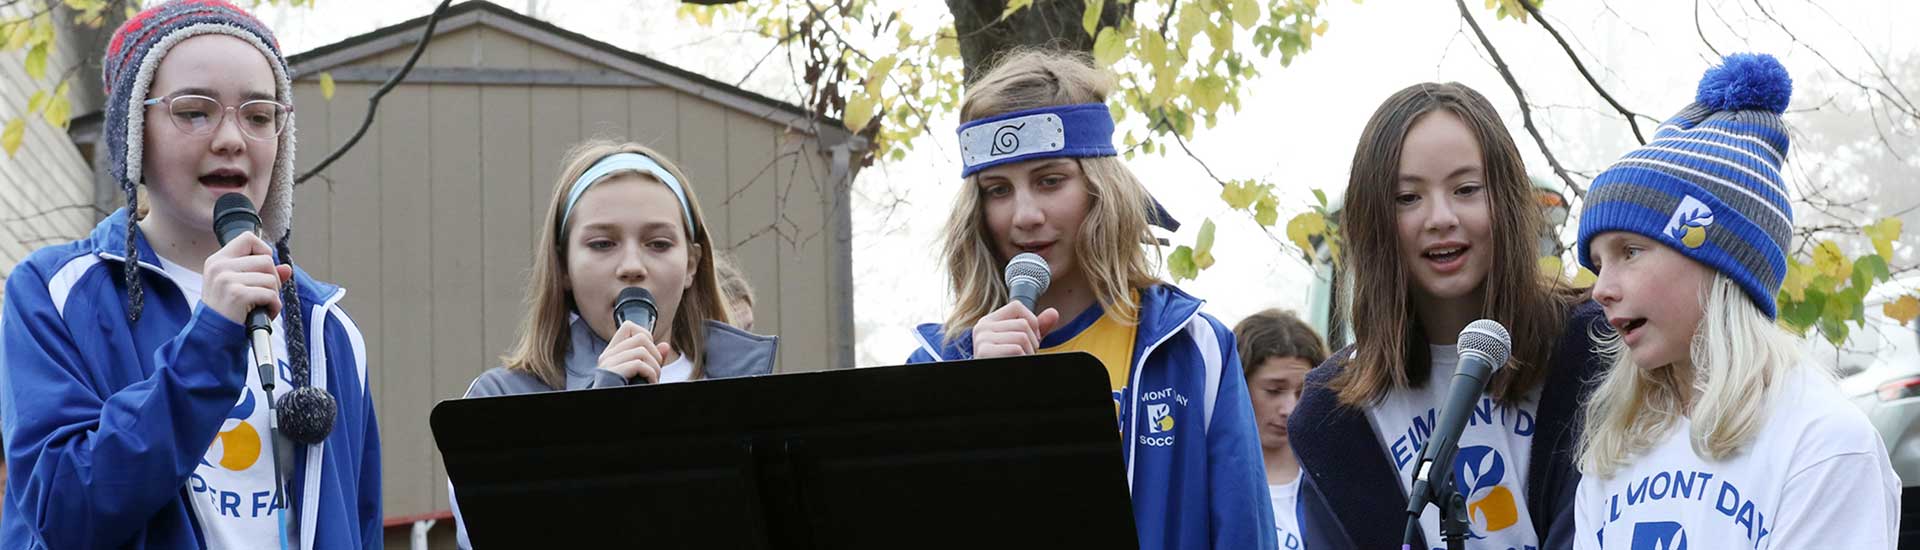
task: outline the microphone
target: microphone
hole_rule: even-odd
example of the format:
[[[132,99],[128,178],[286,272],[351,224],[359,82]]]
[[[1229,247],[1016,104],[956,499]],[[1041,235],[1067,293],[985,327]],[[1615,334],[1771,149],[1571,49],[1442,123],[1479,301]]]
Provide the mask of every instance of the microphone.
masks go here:
[[[1047,290],[1050,284],[1050,268],[1042,257],[1029,251],[1015,256],[1006,266],[1004,276],[1005,282],[1009,289],[1012,299],[1024,305],[1030,312],[1035,312],[1035,299]]]
[[[255,232],[262,223],[251,201],[241,193],[234,192],[222,195],[217,199],[214,211],[214,230],[222,248],[242,234]],[[266,308],[256,306],[249,311],[246,317],[246,324],[252,344],[254,359],[261,383],[271,403],[275,383],[273,349],[271,343],[272,328]]]
[[[281,442],[283,435],[279,427],[281,411],[274,399],[276,380],[271,334],[272,328],[266,308],[257,306],[249,310],[246,321],[254,362],[269,412],[269,443],[274,460],[274,474],[277,491],[284,496],[286,488],[285,474],[291,471],[291,452]],[[231,192],[217,198],[214,210],[214,231],[222,248],[241,235],[257,231],[261,221],[250,199],[241,193]],[[276,497],[275,507],[286,507],[286,501]]]
[[[1441,490],[1452,490],[1447,480],[1454,470],[1452,466],[1462,432],[1491,375],[1507,362],[1511,353],[1511,337],[1508,331],[1495,320],[1482,319],[1474,321],[1462,330],[1457,340],[1458,362],[1448,393],[1434,430],[1423,449],[1421,459],[1417,464],[1409,493],[1409,532],[1413,529],[1413,519],[1419,517],[1428,503],[1439,502],[1447,495],[1436,494]],[[1440,477],[1431,477],[1437,469]]]
[[[630,321],[652,332],[657,314],[657,309],[650,291],[639,286],[631,286],[623,289],[618,295],[614,308],[616,327]],[[644,377],[635,377],[629,383],[640,384],[647,383]]]
[[[657,315],[657,309],[652,295],[647,289],[635,286],[625,288],[619,293],[614,308],[615,319],[617,325],[630,321],[651,332]]]

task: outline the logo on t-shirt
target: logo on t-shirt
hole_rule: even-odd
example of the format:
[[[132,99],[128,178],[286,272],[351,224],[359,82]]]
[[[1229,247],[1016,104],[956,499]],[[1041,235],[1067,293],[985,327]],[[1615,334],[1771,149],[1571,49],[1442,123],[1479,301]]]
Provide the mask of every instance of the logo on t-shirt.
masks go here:
[[[1460,449],[1457,455],[1454,474],[1458,491],[1466,498],[1471,532],[1479,539],[1485,534],[1503,530],[1516,524],[1519,519],[1519,510],[1513,494],[1503,483],[1507,472],[1506,463],[1500,453],[1487,446],[1473,446]]]
[[[1635,524],[1630,547],[1631,550],[1686,550],[1688,546],[1685,531],[1679,522],[1663,521],[1661,522],[1642,522]]]
[[[210,466],[216,464],[230,471],[243,471],[253,466],[261,454],[262,440],[258,431],[246,421],[252,416],[257,405],[254,392],[245,391],[242,401],[227,415],[213,443],[201,462]]]

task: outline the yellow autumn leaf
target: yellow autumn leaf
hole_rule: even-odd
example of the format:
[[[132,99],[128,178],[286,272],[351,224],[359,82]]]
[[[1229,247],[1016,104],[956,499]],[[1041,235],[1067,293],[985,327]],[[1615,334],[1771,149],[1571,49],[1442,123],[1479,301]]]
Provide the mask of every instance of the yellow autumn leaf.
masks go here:
[[[1270,193],[1266,193],[1254,202],[1254,211],[1255,221],[1262,227],[1270,227],[1278,221],[1277,197]]]
[[[1891,319],[1897,320],[1904,326],[1920,315],[1920,300],[1911,294],[1901,296],[1896,300],[1883,305],[1883,314]]]
[[[1265,187],[1250,180],[1228,182],[1223,188],[1220,197],[1230,207],[1236,209],[1247,209],[1265,192]]]
[[[71,114],[71,104],[67,95],[63,93],[56,93],[48,102],[43,117],[49,125],[58,128],[64,129],[69,125]]]
[[[956,36],[951,29],[943,29],[935,38],[933,51],[935,55],[939,57],[952,58],[959,57],[959,44]]]
[[[878,60],[869,68],[867,81],[865,85],[865,89],[868,95],[879,96],[888,75],[894,68],[898,61],[897,56],[889,55]]]
[[[1795,301],[1805,300],[1805,292],[1811,283],[1815,273],[1809,267],[1789,257],[1787,273],[1783,281],[1782,289]]]
[[[1202,270],[1206,269],[1212,266],[1214,262],[1214,258],[1211,252],[1215,236],[1215,226],[1210,218],[1204,221],[1194,247],[1192,258],[1196,268]]]
[[[4,131],[0,131],[0,148],[3,148],[11,158],[20,147],[24,139],[25,119],[22,117],[9,120],[5,126]]]
[[[874,96],[864,93],[857,93],[848,98],[844,115],[844,122],[849,130],[859,132],[865,128],[875,115],[876,102]]]
[[[1007,4],[1005,9],[998,19],[1005,19],[1018,11],[1031,5],[1034,0],[1010,0]]]
[[[1550,280],[1557,281],[1564,279],[1564,265],[1562,260],[1557,256],[1552,256],[1539,256],[1538,261],[1539,272],[1542,276]]]
[[[45,78],[49,52],[47,43],[41,43],[34,46],[30,49],[25,60],[25,69],[30,79],[39,80]]]
[[[1842,279],[1848,277],[1851,268],[1837,245],[1831,241],[1821,241],[1814,250],[1814,266],[1818,274],[1823,274],[1835,279]]]
[[[1319,212],[1309,211],[1294,216],[1287,224],[1286,233],[1288,238],[1301,250],[1309,253],[1310,258],[1314,248],[1309,238],[1324,233],[1326,229],[1325,218]]]
[[[1097,37],[1099,21],[1105,4],[1104,0],[1094,0],[1086,3],[1082,24],[1089,37]]]
[[[1903,228],[1903,221],[1897,218],[1888,217],[1864,228],[1864,233],[1870,238],[1877,254],[1884,260],[1891,263],[1893,259],[1892,242],[1898,238]]]
[[[320,90],[324,100],[330,101],[335,92],[335,81],[329,72],[321,72],[318,77]]]
[[[1578,266],[1572,282],[1572,287],[1577,288],[1590,288],[1597,283],[1597,274],[1583,266]]]

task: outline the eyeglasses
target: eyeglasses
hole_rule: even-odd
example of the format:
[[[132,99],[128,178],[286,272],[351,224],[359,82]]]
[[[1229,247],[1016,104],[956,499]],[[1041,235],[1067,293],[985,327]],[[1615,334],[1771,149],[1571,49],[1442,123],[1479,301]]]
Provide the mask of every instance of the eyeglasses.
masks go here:
[[[223,105],[216,99],[198,95],[181,95],[170,97],[158,97],[145,100],[142,104],[151,106],[165,103],[174,126],[183,132],[196,137],[211,135],[219,126],[227,113],[237,112],[236,123],[242,134],[251,139],[265,141],[276,139],[286,128],[286,122],[293,110],[293,106],[269,100],[258,99],[245,102],[236,107]]]

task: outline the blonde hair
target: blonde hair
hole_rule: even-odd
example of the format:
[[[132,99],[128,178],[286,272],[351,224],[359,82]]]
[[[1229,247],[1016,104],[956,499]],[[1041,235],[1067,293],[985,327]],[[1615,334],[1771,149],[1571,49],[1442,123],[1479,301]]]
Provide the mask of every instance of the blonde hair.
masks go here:
[[[1073,253],[1103,310],[1124,324],[1136,323],[1138,306],[1135,290],[1159,283],[1143,244],[1153,242],[1148,222],[1150,198],[1143,186],[1117,157],[1075,158],[1088,183],[1091,204],[1077,236],[1072,237]],[[1087,103],[1104,103],[1114,86],[1111,75],[1093,67],[1088,56],[1049,50],[1022,49],[1010,52],[970,86],[960,109],[962,123],[1020,110]],[[986,225],[977,174],[960,189],[944,231],[943,250],[956,307],[945,322],[945,336],[950,339],[969,330],[980,319],[1010,300],[1001,274],[1001,267],[1009,258],[999,258],[992,247],[993,238]]]
[[[566,245],[560,221],[572,183],[603,158],[617,153],[636,153],[653,159],[682,183],[694,227],[693,247],[689,252],[697,256],[692,285],[680,299],[670,335],[671,345],[693,364],[692,378],[704,377],[705,325],[708,320],[726,322],[730,319],[715,274],[711,236],[691,182],[668,158],[640,144],[596,139],[577,144],[565,155],[541,233],[533,249],[534,263],[525,298],[527,311],[520,328],[518,341],[502,359],[508,369],[527,371],[555,389],[565,389],[565,358],[571,347],[570,315],[577,307],[566,287]],[[659,181],[644,173],[630,170],[613,172],[599,181],[621,176],[638,176],[650,181]]]
[[[1802,363],[1801,339],[1781,328],[1749,299],[1738,284],[1716,271],[1702,298],[1703,317],[1690,345],[1691,379],[1682,380],[1673,368],[1648,369],[1634,363],[1618,333],[1607,327],[1595,329],[1596,350],[1612,364],[1586,406],[1584,434],[1580,444],[1579,464],[1583,473],[1607,478],[1664,439],[1683,417],[1690,420],[1689,440],[1696,455],[1709,460],[1721,460],[1736,454],[1759,431],[1768,417],[1773,397],[1782,380]]]

